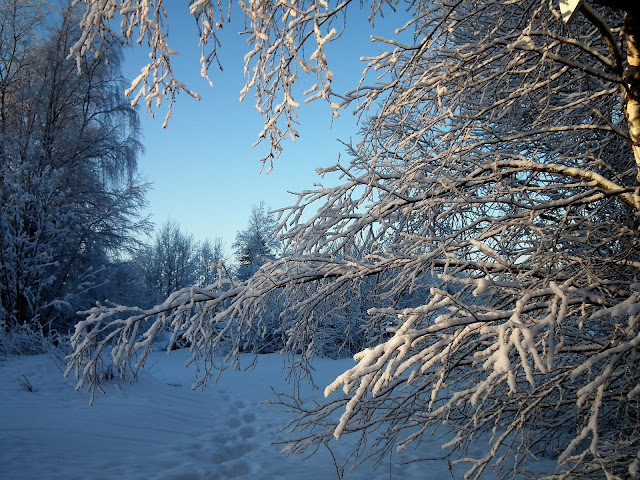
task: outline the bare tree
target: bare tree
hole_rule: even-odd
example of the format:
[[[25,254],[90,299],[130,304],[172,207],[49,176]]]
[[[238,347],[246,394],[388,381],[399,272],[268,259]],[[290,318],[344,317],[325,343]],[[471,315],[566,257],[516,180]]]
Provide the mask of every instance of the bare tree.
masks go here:
[[[205,286],[212,284],[218,279],[218,266],[225,261],[224,248],[224,244],[221,237],[217,237],[211,242],[206,238],[198,247],[198,258],[196,261],[196,272],[198,285]]]
[[[148,263],[145,274],[147,283],[160,299],[165,298],[175,291],[195,283],[197,279],[197,247],[193,236],[184,232],[176,222],[168,220],[162,226],[157,233],[155,240],[148,252]]]
[[[367,60],[362,82],[344,97],[343,104],[368,113],[361,142],[350,147],[352,160],[321,172],[341,175],[341,185],[302,192],[295,207],[282,210],[281,236],[288,256],[265,263],[246,283],[221,282],[219,289],[180,290],[152,310],[95,307],[78,326],[68,372],[75,367],[80,374],[79,386],[97,387],[92,373],[109,339],[117,340],[112,359],[125,372],[130,357],[142,352],[136,367],[142,365],[155,331],[166,322],[190,334],[194,357],[206,366],[195,384],[206,383],[214,364],[208,352],[229,335],[236,345],[255,332],[268,309],[267,298],[277,292],[285,299],[286,349],[299,354],[299,367],[314,351],[311,347],[330,311],[348,308],[363,279],[375,279],[367,329],[384,332],[377,343],[355,355],[356,364],[326,388],[327,402],[311,409],[283,400],[300,415],[290,425],[299,432],[287,451],[300,452],[348,434],[361,435],[352,462],[383,458],[394,447],[403,448],[443,425],[453,433],[443,446],[450,462],[468,464],[467,477],[480,478],[489,467],[504,477],[530,472],[531,460],[539,455],[555,457],[558,469],[545,478],[640,478],[640,374],[636,366],[640,353],[639,215],[640,115],[640,7],[633,1],[554,2],[549,0],[436,2],[372,2],[371,21],[384,9],[403,9],[402,38],[377,39],[386,49]],[[308,69],[320,76],[319,96],[332,95],[323,45],[335,37],[328,28],[352,2],[244,2],[253,53],[248,56],[249,88],[256,88],[274,151],[283,137],[274,122],[294,114],[292,68]],[[88,36],[108,33],[95,1],[90,3],[84,27]],[[192,12],[200,22],[211,17],[209,1],[192,2]],[[472,457],[467,447],[482,439],[489,446],[483,455]],[[125,11],[125,27],[130,28],[141,9]],[[150,322],[144,340],[135,343],[140,327]],[[311,55],[304,58],[305,43],[315,38]],[[364,255],[352,254],[357,245],[367,245]],[[273,98],[284,83],[282,105]]]

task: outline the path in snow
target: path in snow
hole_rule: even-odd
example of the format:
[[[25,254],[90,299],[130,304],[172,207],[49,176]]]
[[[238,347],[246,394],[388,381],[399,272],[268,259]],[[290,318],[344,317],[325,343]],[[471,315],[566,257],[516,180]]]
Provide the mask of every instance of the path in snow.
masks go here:
[[[261,356],[256,369],[246,372],[225,371],[215,387],[211,385],[203,391],[192,391],[193,370],[183,368],[188,351],[177,351],[168,356],[164,353],[152,353],[137,383],[110,382],[106,397],[98,393],[91,408],[87,392],[75,392],[73,379],[66,381],[48,356],[12,358],[0,362],[0,480],[97,480],[177,480],[234,479],[323,480],[337,478],[332,459],[326,449],[306,460],[298,456],[286,457],[279,453],[282,447],[272,444],[284,438],[281,428],[289,418],[275,406],[261,402],[275,399],[271,388],[285,392],[291,389],[283,380],[282,359],[276,355]],[[409,453],[393,456],[392,461],[374,472],[369,466],[360,467],[347,478],[355,480],[450,478],[447,462],[397,464],[411,458]],[[318,360],[317,366],[317,385],[324,386],[349,365],[351,361]],[[442,455],[438,441],[427,438],[420,448],[421,455]],[[36,389],[29,393],[18,382],[24,375]],[[346,438],[335,445],[348,447],[350,439]],[[321,391],[305,392],[320,398]]]

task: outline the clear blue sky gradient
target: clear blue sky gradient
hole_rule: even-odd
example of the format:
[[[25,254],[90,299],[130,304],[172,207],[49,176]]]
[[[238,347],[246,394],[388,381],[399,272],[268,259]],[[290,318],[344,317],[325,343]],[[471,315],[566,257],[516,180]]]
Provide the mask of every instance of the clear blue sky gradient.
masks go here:
[[[224,70],[213,69],[210,73],[214,89],[200,75],[200,51],[195,23],[188,13],[187,2],[167,2],[170,31],[168,42],[180,55],[174,59],[174,72],[181,81],[200,94],[201,100],[197,101],[185,94],[180,94],[167,129],[161,129],[166,111],[164,106],[152,116],[144,111],[144,104],[140,101],[141,123],[145,152],[139,162],[140,171],[144,179],[152,183],[152,190],[148,193],[149,212],[158,227],[170,218],[198,240],[222,238],[227,256],[232,254],[232,246],[237,230],[245,229],[251,206],[262,201],[272,209],[293,205],[296,197],[288,193],[313,188],[314,183],[323,182],[314,169],[334,164],[345,149],[338,139],[346,141],[357,136],[358,125],[351,111],[345,111],[333,121],[328,105],[320,100],[302,106],[299,117],[299,139],[294,143],[288,141],[271,174],[261,173],[260,159],[268,152],[267,145],[252,148],[262,127],[262,117],[255,109],[255,100],[251,93],[243,103],[239,102],[240,91],[244,85],[243,58],[249,49],[245,37],[238,34],[243,24],[242,12],[235,11],[231,24],[225,24],[222,34],[221,62]],[[341,94],[357,85],[364,65],[360,60],[361,56],[377,53],[382,47],[371,43],[370,35],[374,32],[366,21],[367,11],[352,10],[344,36],[329,51],[329,65],[335,76],[334,84]],[[147,57],[148,48],[135,46],[125,50],[124,74],[128,80],[137,76]],[[302,92],[316,81],[312,78],[302,78],[297,101],[302,104]],[[376,29],[375,35],[383,34]]]

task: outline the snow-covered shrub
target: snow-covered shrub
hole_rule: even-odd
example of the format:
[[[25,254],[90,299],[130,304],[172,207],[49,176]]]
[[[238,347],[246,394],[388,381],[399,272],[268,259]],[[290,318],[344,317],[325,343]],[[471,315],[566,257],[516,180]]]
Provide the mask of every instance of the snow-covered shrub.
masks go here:
[[[35,355],[48,353],[54,348],[52,339],[48,338],[38,326],[34,324],[25,324],[8,328],[0,328],[0,357],[20,355]]]
[[[36,322],[33,322],[17,326],[9,327],[5,325],[0,325],[0,358],[5,358],[13,356],[30,355],[48,355],[53,361],[62,373],[66,363],[66,356],[72,353],[70,335],[61,334],[56,331],[45,332]]]

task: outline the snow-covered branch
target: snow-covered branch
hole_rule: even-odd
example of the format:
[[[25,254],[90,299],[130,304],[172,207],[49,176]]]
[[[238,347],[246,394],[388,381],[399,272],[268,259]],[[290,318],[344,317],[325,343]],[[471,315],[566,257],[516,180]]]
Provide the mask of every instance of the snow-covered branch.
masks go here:
[[[488,468],[503,476],[531,475],[530,463],[540,455],[556,459],[557,471],[545,472],[546,478],[639,478],[640,379],[636,365],[640,351],[640,314],[638,197],[633,76],[621,75],[620,68],[635,70],[636,25],[614,5],[588,4],[568,27],[548,0],[405,3],[409,17],[397,30],[413,33],[413,41],[388,39],[379,55],[367,58],[367,72],[377,72],[374,83],[367,74],[342,103],[372,114],[364,123],[362,140],[347,147],[351,160],[320,171],[338,178],[337,186],[302,191],[295,206],[278,210],[284,257],[267,261],[247,282],[178,293],[155,310],[125,312],[118,307],[96,308],[76,332],[72,366],[94,386],[91,369],[112,338],[112,358],[121,368],[134,355],[141,362],[154,334],[163,324],[188,337],[196,358],[204,357],[205,368],[195,385],[207,382],[217,347],[227,338],[231,345],[230,362],[248,337],[266,334],[263,319],[278,304],[277,333],[296,367],[333,344],[337,351],[357,329],[355,364],[326,388],[327,402],[310,407],[299,399],[280,397],[288,409],[299,414],[291,423],[293,437],[285,451],[302,453],[352,433],[361,437],[351,461],[380,460],[395,447],[417,446],[423,435],[442,433],[446,456],[452,464],[466,464],[468,478],[481,478]],[[294,132],[291,120],[298,107],[291,90],[299,71],[318,74],[318,84],[305,95],[331,100],[333,87],[323,45],[338,38],[332,24],[349,4],[255,2],[245,6],[253,52],[248,56],[249,86],[258,90],[258,106],[267,119],[264,132],[275,154],[285,134]],[[475,441],[489,446],[480,453],[470,448]],[[384,1],[371,7],[374,17]],[[152,327],[144,337],[142,322]],[[310,40],[312,53],[302,53]]]
[[[341,98],[334,93],[332,84],[333,74],[326,51],[327,46],[339,38],[346,25],[346,14],[354,9],[352,0],[327,1],[323,0],[307,0],[296,2],[262,0],[238,3],[245,21],[245,28],[241,33],[246,36],[248,47],[245,57],[245,74],[247,81],[240,93],[241,102],[251,92],[255,93],[257,110],[264,118],[264,128],[258,135],[257,144],[265,140],[270,144],[270,152],[262,161],[271,170],[273,160],[282,150],[282,142],[288,138],[294,142],[299,135],[297,131],[297,112],[301,103],[295,96],[302,96],[305,103],[316,100],[326,101],[332,114],[337,117]],[[116,1],[75,0],[75,4],[86,3],[86,10],[82,22],[83,34],[71,48],[70,57],[75,56],[79,62],[90,53],[103,55],[102,44],[116,39],[131,44],[145,45],[150,51],[150,62],[145,64],[126,92],[133,106],[143,100],[148,110],[152,110],[165,102],[169,103],[164,125],[169,121],[177,94],[182,91],[195,98],[200,96],[182,82],[173,70],[172,59],[177,53],[168,41],[168,26],[170,22],[163,0],[120,2]],[[219,66],[218,51],[222,44],[220,36],[223,25],[231,21],[232,2],[226,7],[212,0],[197,0],[189,3],[188,8],[197,26],[201,50],[201,74],[213,86],[211,67],[215,64]],[[372,3],[369,21],[373,23],[382,13],[382,4],[394,5],[395,1],[384,0]],[[296,88],[301,77],[311,77],[314,84],[302,93]],[[116,15],[120,18],[119,29],[115,25]]]

